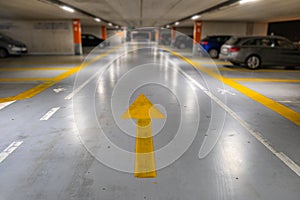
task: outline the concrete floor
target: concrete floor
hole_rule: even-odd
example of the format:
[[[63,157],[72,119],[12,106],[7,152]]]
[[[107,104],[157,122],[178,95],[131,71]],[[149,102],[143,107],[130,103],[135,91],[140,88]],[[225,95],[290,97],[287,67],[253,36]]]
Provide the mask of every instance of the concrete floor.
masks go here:
[[[16,199],[29,200],[77,199],[86,200],[98,199],[109,200],[184,200],[188,199],[235,200],[299,200],[300,194],[300,121],[300,69],[286,70],[280,67],[266,68],[253,71],[198,55],[194,56],[188,51],[181,52],[184,58],[172,50],[146,43],[142,44],[127,44],[93,51],[86,57],[64,56],[31,56],[0,59],[0,200]],[[166,118],[152,119],[150,130],[153,136],[155,162],[145,164],[155,166],[156,176],[151,178],[136,178],[136,149],[145,147],[136,146],[138,130],[137,126],[138,120],[121,118],[122,115],[141,93],[145,95]]]

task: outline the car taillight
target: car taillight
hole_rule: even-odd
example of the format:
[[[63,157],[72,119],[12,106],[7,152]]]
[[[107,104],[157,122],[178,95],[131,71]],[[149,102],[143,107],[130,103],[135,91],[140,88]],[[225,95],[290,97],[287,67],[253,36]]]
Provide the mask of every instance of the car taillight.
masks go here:
[[[229,52],[238,52],[240,49],[241,48],[233,47],[229,49]]]
[[[207,45],[208,43],[208,41],[201,41],[202,46],[203,45]]]

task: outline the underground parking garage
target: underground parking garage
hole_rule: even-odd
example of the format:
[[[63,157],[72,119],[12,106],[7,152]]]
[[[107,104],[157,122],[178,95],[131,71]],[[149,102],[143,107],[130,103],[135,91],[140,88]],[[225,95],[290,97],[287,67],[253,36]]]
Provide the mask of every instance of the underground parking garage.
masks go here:
[[[0,187],[0,199],[45,200],[61,199],[88,200],[96,199],[111,200],[159,200],[163,199],[178,200],[194,199],[229,200],[299,200],[300,194],[300,33],[300,5],[298,0],[207,0],[203,1],[189,0],[122,0],[26,0],[0,1]]]

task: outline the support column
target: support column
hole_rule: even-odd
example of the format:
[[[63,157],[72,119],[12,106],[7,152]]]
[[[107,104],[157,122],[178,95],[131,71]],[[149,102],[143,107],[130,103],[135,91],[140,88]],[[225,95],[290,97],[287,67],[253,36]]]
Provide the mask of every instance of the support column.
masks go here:
[[[199,46],[201,38],[202,30],[202,21],[195,21],[194,24],[194,40],[193,51],[194,55],[197,53]]]
[[[82,55],[82,47],[81,32],[81,28],[80,19],[73,19],[73,29],[74,45],[75,55]]]
[[[172,27],[171,32],[171,45],[173,48],[175,43],[176,37],[176,27]]]
[[[160,29],[155,29],[155,41],[158,45],[159,41]]]
[[[107,39],[107,31],[106,26],[102,26],[102,39],[105,40]]]

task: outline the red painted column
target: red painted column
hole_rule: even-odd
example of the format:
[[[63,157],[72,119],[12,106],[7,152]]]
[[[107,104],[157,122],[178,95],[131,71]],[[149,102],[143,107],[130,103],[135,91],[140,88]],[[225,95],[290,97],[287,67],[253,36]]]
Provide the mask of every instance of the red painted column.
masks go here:
[[[107,31],[106,26],[102,26],[102,39],[105,40],[107,39]]]
[[[176,38],[176,27],[172,27],[171,32],[171,41],[172,47],[174,45]]]
[[[73,19],[73,29],[74,45],[75,55],[82,55],[82,47],[81,32],[81,28],[80,19]]]
[[[195,21],[194,24],[194,42],[195,44],[199,44],[201,39],[202,29],[202,21]]]

